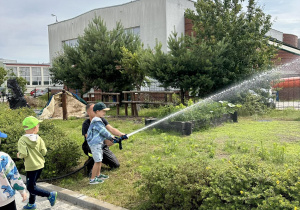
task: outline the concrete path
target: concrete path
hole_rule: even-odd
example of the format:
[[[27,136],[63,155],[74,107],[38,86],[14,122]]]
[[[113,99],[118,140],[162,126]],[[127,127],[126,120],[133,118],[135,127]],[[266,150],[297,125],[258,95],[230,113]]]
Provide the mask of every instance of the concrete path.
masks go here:
[[[57,200],[55,206],[53,207],[51,207],[49,202],[47,198],[45,198],[37,196],[36,204],[38,210],[77,210],[89,210],[73,204],[72,204],[62,200]],[[23,204],[21,195],[18,193],[17,193],[15,198],[16,198],[17,209],[20,210],[22,210],[25,205],[27,204],[28,200],[28,198]]]
[[[44,182],[37,183],[38,187],[48,191],[57,191],[58,195],[58,199],[54,207],[51,207],[49,202],[47,198],[37,196],[36,204],[38,210],[70,210],[127,210],[127,209],[120,207],[114,205],[91,197],[86,196],[82,194]],[[24,204],[21,196],[17,191],[16,196],[17,209],[20,210],[28,203],[28,198]],[[21,174],[22,179],[25,181],[26,177]],[[29,199],[29,193],[28,196]]]

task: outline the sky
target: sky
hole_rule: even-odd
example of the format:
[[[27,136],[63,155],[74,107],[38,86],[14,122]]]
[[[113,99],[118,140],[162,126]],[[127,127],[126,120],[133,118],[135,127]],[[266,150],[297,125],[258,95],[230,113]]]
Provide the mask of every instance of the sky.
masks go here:
[[[48,25],[55,23],[56,19],[60,21],[66,20],[77,16],[94,9],[122,4],[133,1],[131,0],[53,0],[49,1],[41,0],[0,0],[0,58],[16,60],[20,63],[49,63]],[[258,5],[262,6],[265,13],[271,15],[273,24],[272,28],[279,31],[290,34],[294,34],[300,38],[300,0],[257,0]],[[57,15],[52,16],[51,14]]]

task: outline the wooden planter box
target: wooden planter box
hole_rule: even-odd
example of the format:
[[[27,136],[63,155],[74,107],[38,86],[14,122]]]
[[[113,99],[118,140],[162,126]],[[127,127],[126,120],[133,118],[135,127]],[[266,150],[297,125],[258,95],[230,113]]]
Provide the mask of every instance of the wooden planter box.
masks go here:
[[[180,133],[183,135],[191,135],[192,131],[195,130],[199,130],[208,126],[211,127],[215,127],[220,125],[225,122],[238,122],[237,117],[237,112],[233,113],[235,114],[224,114],[222,117],[218,118],[213,118],[209,120],[204,119],[182,122],[184,121],[166,122],[162,122],[152,127],[168,131],[175,131]],[[145,119],[145,126],[149,125],[159,120],[155,118],[150,118],[152,119]]]

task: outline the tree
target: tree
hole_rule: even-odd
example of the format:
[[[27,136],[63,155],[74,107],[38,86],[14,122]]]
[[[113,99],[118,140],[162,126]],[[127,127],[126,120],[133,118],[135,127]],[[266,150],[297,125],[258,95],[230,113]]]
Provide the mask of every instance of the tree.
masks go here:
[[[6,79],[7,71],[2,67],[0,67],[0,86],[3,84]]]
[[[142,67],[141,63],[144,55],[149,49],[147,50],[148,49],[145,50],[141,47],[134,52],[129,51],[126,47],[121,47],[122,57],[120,64],[122,67],[122,73],[126,74],[130,77],[130,81],[134,81],[132,83],[137,90],[140,91],[142,86],[147,82],[147,81],[146,77],[147,73],[146,69]]]
[[[63,84],[70,88],[82,90],[83,86],[83,82],[81,78],[81,74],[80,70],[74,63],[78,62],[80,58],[77,47],[75,48],[65,45],[64,48],[64,53],[60,54],[53,60],[52,67],[50,70],[52,77],[53,82],[57,84]]]
[[[26,92],[27,88],[26,89],[27,81],[25,78],[21,77],[16,77],[16,79],[18,83],[18,85],[19,85],[21,89],[23,94]]]
[[[214,84],[211,90],[214,91],[244,79],[252,75],[264,70],[272,65],[271,59],[275,56],[277,50],[275,46],[269,46],[266,34],[271,28],[270,15],[264,14],[261,8],[257,6],[255,0],[249,0],[247,10],[243,12],[241,3],[244,0],[198,0],[195,4],[196,11],[186,10],[186,17],[191,19],[193,23],[194,36],[196,43],[193,47],[196,51],[204,45],[212,46],[213,54],[218,52],[220,56],[210,59],[214,67],[212,78]],[[226,48],[220,54],[216,46],[222,42],[226,43]]]
[[[211,46],[203,45],[195,49],[192,47],[195,43],[195,39],[183,36],[179,37],[177,33],[174,31],[168,40],[168,48],[171,50],[167,54],[161,51],[161,43],[157,43],[154,53],[148,55],[148,57],[144,60],[148,60],[147,67],[151,76],[159,81],[165,87],[171,87],[180,89],[181,103],[184,103],[184,95],[186,91],[192,91],[192,93],[202,96],[208,93],[213,86],[213,82],[211,76],[213,69],[213,65],[210,60],[213,56],[217,57],[222,50],[223,45],[219,47],[219,53],[212,54]]]
[[[170,86],[175,88],[179,88],[181,92],[181,102],[184,101],[183,92],[190,91],[195,95],[203,97],[218,90],[234,83],[245,79],[252,75],[264,70],[272,64],[271,58],[275,56],[277,50],[275,46],[268,45],[268,39],[265,35],[270,29],[271,25],[270,20],[270,16],[266,15],[262,12],[261,8],[257,7],[254,0],[249,0],[247,11],[242,11],[241,0],[198,0],[195,4],[196,11],[186,10],[186,17],[192,19],[194,26],[192,36],[178,37],[176,32],[172,33],[168,40],[168,44],[169,52],[164,54],[161,50],[161,45],[157,44],[153,54],[148,54],[147,68],[149,69],[150,75],[162,83],[164,87]]]
[[[119,64],[122,58],[121,47],[124,47],[131,52],[133,52],[139,48],[141,44],[139,37],[130,33],[125,32],[120,22],[117,23],[115,28],[111,31],[108,31],[106,26],[100,17],[95,17],[85,30],[83,36],[78,37],[78,46],[72,47],[64,46],[64,53],[54,59],[53,66],[50,70],[54,80],[64,83],[72,88],[83,89],[87,92],[91,88],[97,87],[105,91],[119,91],[132,88],[133,84],[132,78],[127,74],[122,73],[122,69]]]
[[[0,67],[0,85],[4,83],[8,78],[12,78],[12,77],[16,78],[17,81],[23,93],[25,93],[27,89],[26,87],[27,83],[27,80],[26,79],[22,77],[18,77],[14,74],[12,69],[6,70],[2,67]]]

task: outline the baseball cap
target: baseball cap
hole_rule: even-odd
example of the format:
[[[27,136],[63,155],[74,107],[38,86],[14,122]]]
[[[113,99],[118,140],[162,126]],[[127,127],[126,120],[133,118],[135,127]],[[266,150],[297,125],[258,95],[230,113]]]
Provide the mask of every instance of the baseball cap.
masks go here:
[[[22,125],[23,123],[23,126],[24,130],[28,130],[33,128],[38,125],[38,124],[43,121],[41,121],[36,118],[32,116],[28,116],[30,117],[27,117],[24,119]]]
[[[0,131],[0,138],[7,138],[7,134],[3,133]]]
[[[95,104],[93,108],[93,111],[103,110],[107,111],[111,109],[109,108],[107,108],[105,104],[103,102],[99,102]]]

